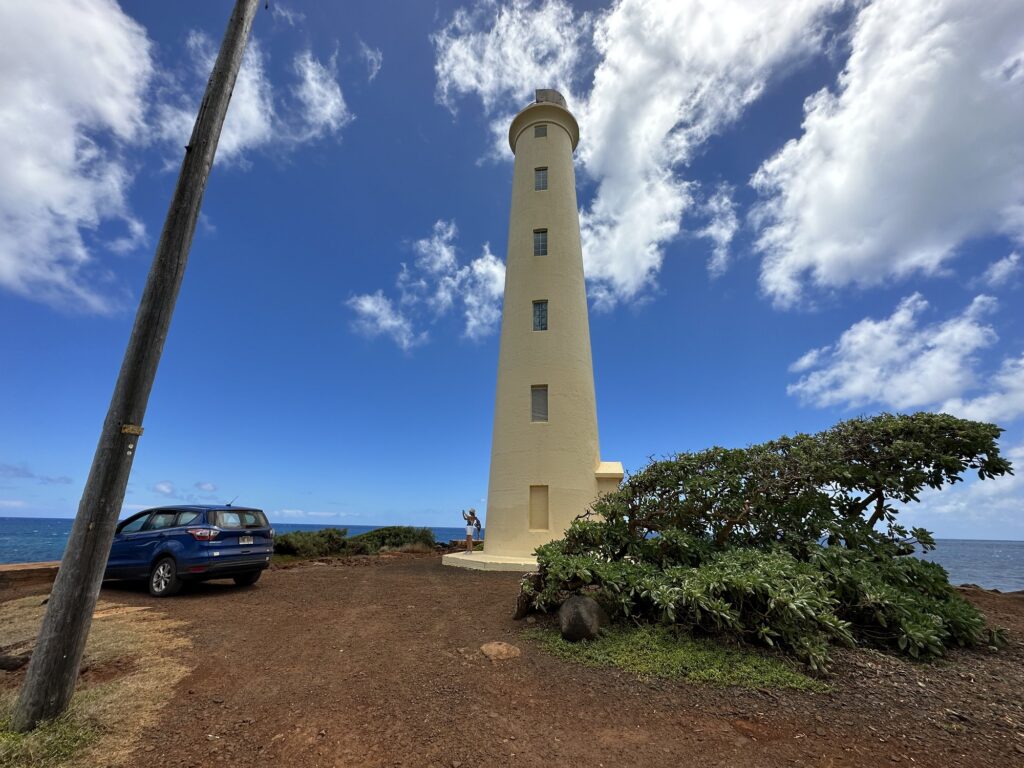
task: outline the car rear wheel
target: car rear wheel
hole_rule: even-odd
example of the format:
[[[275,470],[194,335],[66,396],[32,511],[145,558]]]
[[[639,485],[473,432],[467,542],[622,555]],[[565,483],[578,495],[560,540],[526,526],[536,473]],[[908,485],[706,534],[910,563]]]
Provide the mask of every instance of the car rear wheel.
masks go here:
[[[259,579],[263,571],[256,571],[232,577],[237,586],[249,586],[255,584]]]
[[[176,563],[172,557],[165,557],[157,562],[151,572],[149,580],[149,590],[151,595],[158,597],[166,597],[176,594],[183,584],[177,575]]]

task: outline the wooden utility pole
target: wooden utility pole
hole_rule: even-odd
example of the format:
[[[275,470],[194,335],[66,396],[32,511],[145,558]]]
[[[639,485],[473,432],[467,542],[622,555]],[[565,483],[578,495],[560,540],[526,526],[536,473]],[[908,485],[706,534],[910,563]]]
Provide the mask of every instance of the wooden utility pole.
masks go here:
[[[11,720],[15,731],[26,731],[61,714],[70,704],[138,441],[142,434],[143,418],[185,270],[207,180],[259,0],[237,0],[203,98],[143,294],[79,508],[51,595],[32,658]]]

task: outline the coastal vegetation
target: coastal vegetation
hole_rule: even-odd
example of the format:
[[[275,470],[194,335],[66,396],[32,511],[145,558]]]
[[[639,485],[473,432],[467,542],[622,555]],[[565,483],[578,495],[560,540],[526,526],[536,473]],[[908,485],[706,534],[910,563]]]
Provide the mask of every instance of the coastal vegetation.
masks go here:
[[[796,669],[784,660],[738,647],[730,647],[706,638],[695,638],[667,627],[654,625],[632,626],[612,626],[594,641],[582,643],[567,642],[554,628],[532,628],[525,631],[524,636],[539,643],[543,649],[557,657],[592,667],[621,669],[644,679],[657,678],[752,689],[777,688],[817,691],[828,691],[828,686]]]
[[[538,548],[539,573],[524,578],[522,594],[534,609],[549,611],[571,594],[589,594],[620,620],[664,625],[699,635],[726,637],[791,653],[815,671],[827,668],[831,643],[884,648],[918,658],[939,656],[952,646],[1001,645],[1004,641],[1002,630],[987,628],[982,615],[952,588],[943,567],[912,556],[916,547],[928,552],[936,544],[928,530],[901,525],[898,513],[928,489],[936,490],[960,481],[969,470],[983,480],[1013,472],[998,448],[999,427],[940,414],[920,413],[853,419],[813,435],[799,434],[740,449],[712,448],[652,462],[574,522],[563,539]]]
[[[275,555],[301,559],[377,554],[382,551],[429,552],[435,549],[435,540],[431,529],[407,526],[390,526],[377,529],[349,538],[347,528],[327,528],[315,531],[296,531],[279,535],[275,538],[274,547]]]

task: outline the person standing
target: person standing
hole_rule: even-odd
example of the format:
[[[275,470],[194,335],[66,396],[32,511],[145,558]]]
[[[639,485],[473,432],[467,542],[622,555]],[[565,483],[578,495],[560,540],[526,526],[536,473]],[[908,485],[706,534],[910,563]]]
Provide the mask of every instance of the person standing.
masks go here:
[[[479,522],[474,508],[469,508],[468,513],[465,511],[461,512],[466,523],[466,549],[467,553],[472,553],[474,545],[473,539],[476,528]]]

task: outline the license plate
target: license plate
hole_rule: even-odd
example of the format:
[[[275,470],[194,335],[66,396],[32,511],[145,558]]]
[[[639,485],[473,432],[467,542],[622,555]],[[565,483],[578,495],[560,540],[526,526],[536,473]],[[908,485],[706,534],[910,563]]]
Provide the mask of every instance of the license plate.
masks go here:
[[[253,545],[253,536],[240,536],[239,539],[239,545]]]

